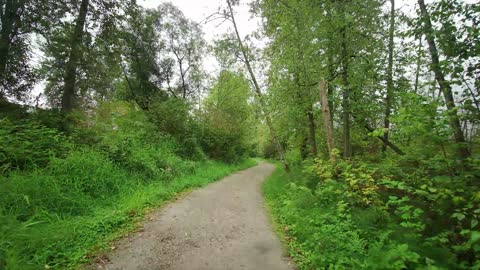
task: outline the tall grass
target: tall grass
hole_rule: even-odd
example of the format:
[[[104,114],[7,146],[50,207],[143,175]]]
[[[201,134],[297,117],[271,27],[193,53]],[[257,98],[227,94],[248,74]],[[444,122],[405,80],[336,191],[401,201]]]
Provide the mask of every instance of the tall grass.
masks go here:
[[[64,160],[55,160],[48,169],[38,169],[28,173],[12,172],[9,177],[0,179],[2,186],[0,190],[0,269],[41,269],[47,267],[58,269],[68,269],[89,261],[93,251],[106,248],[110,240],[133,228],[136,221],[140,219],[148,208],[158,206],[174,197],[180,192],[190,189],[203,186],[227,175],[233,171],[253,166],[255,161],[249,160],[233,165],[210,161],[197,163],[186,173],[177,175],[166,181],[161,178],[147,179],[117,166],[98,153],[86,151],[79,151],[73,153]]]

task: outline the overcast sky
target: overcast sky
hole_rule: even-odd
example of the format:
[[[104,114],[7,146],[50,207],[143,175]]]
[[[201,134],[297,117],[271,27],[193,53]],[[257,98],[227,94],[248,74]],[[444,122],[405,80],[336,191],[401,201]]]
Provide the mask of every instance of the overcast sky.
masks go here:
[[[149,8],[156,8],[160,3],[167,2],[171,2],[182,10],[186,17],[198,23],[204,21],[206,17],[216,12],[219,6],[225,7],[225,0],[174,0],[170,1],[160,0],[138,0],[140,5]],[[255,18],[250,18],[248,2],[249,4],[250,0],[243,0],[239,7],[234,7],[236,14],[236,19],[238,23],[239,31],[244,35],[256,29],[260,20]],[[205,34],[205,39],[210,42],[218,35],[228,32],[229,22],[226,22],[219,26],[220,21],[215,21],[206,24],[202,23]]]

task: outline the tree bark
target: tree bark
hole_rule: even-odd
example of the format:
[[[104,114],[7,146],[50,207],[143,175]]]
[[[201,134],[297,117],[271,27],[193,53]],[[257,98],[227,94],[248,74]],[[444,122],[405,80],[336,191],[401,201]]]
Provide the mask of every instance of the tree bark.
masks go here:
[[[263,114],[264,112],[266,122],[273,140],[276,145],[277,150],[283,164],[285,171],[289,172],[289,166],[287,161],[285,158],[285,153],[284,149],[277,136],[268,110],[255,75],[251,66],[247,51],[239,34],[232,7],[230,0],[226,0],[229,10],[230,16],[235,32],[238,43],[242,54],[244,58],[244,61],[249,73],[254,86],[254,89],[258,97]]]
[[[334,42],[330,36],[328,42],[327,55],[328,53],[327,61],[328,67],[327,90],[327,94],[331,123],[331,128],[333,131],[334,111],[334,106],[333,99],[334,101],[333,95],[335,90],[332,82],[333,82],[336,76],[335,71],[336,67],[334,63],[334,56],[332,50],[335,46]],[[325,9],[328,21],[328,22],[332,28],[332,15],[331,6],[327,5]]]
[[[395,0],[390,0],[391,2],[390,22],[389,33],[388,56],[387,79],[387,90],[385,104],[385,112],[384,127],[385,131],[384,136],[385,141],[389,140],[390,116],[391,115],[393,94],[394,89],[393,80],[393,62],[394,42],[395,20]],[[385,143],[382,150],[386,151],[387,147]]]
[[[65,113],[71,112],[75,107],[75,102],[76,96],[75,92],[76,76],[78,63],[81,57],[81,46],[83,39],[85,22],[89,4],[89,0],[82,0],[78,17],[77,18],[73,34],[71,41],[69,58],[66,67],[64,81],[64,90],[62,98],[62,106],[61,110]]]
[[[334,146],[334,142],[333,129],[331,123],[331,119],[330,106],[329,106],[325,81],[322,78],[319,82],[319,92],[321,108],[322,112],[323,124],[325,130],[326,140],[328,150],[330,159],[332,162],[335,161],[335,156],[333,152]]]
[[[424,0],[418,0],[419,5],[423,22],[423,29],[429,48],[431,56],[431,68],[435,75],[436,80],[439,84],[440,90],[443,94],[448,112],[450,124],[454,134],[454,138],[457,145],[457,156],[461,159],[469,158],[470,154],[461,127],[459,118],[456,109],[456,107],[450,83],[446,80],[440,65],[439,56],[434,37],[430,16],[427,10]]]
[[[333,62],[333,57],[330,52],[328,59],[328,64],[329,76],[327,79],[327,96],[331,122],[330,123],[332,129],[333,131],[334,111],[334,104],[333,102],[334,88],[332,83],[335,78]]]
[[[422,59],[421,55],[422,51],[422,37],[420,34],[419,39],[418,49],[417,56],[417,60],[416,67],[415,78],[414,93],[416,94],[418,93],[419,83],[420,71]]]
[[[16,32],[16,27],[15,23],[18,19],[18,13],[24,3],[16,0],[7,0],[5,4],[5,8],[3,8],[3,3],[0,9],[1,22],[0,43],[0,80],[4,81],[7,69],[8,61],[12,39],[12,35]]]
[[[309,136],[310,151],[312,156],[315,157],[318,155],[317,148],[316,140],[315,135],[315,125],[313,112],[313,108],[310,108],[310,109],[307,113],[308,120]]]
[[[346,26],[343,27],[342,34],[342,40],[341,44],[342,50],[342,73],[343,85],[342,98],[343,120],[343,134],[344,154],[344,158],[351,158],[351,147],[350,124],[350,96],[349,98],[350,92],[350,88],[348,75],[349,63],[347,47],[346,32]]]

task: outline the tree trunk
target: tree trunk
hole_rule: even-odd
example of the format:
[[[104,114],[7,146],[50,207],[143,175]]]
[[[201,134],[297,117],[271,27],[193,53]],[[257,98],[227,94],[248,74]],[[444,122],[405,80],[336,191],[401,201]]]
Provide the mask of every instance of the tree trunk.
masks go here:
[[[334,87],[332,83],[335,78],[334,77],[334,70],[333,57],[330,52],[330,54],[328,57],[328,63],[329,77],[327,80],[327,95],[331,124],[330,122],[331,128],[333,131],[334,111],[333,97],[334,91]]]
[[[271,135],[277,148],[278,154],[279,154],[284,167],[285,171],[289,172],[289,167],[288,163],[285,158],[285,153],[284,149],[277,136],[266,104],[264,99],[252,68],[250,62],[247,52],[246,48],[244,46],[237,27],[230,0],[226,0],[229,10],[230,16],[235,32],[237,40],[247,68],[254,86],[254,88],[259,100],[261,108],[265,116],[265,119]]]
[[[385,146],[386,146],[390,147],[393,151],[399,155],[405,155],[405,153],[399,148],[394,144],[388,140],[383,136],[377,136],[377,138],[381,140]],[[375,130],[372,128],[367,124],[365,124],[364,126],[367,131],[372,132]]]
[[[420,34],[419,39],[418,49],[417,56],[417,60],[416,67],[415,78],[414,93],[417,94],[418,94],[419,83],[420,71],[422,60],[421,54],[422,52],[422,37]]]
[[[334,142],[333,129],[331,123],[331,118],[330,107],[328,101],[327,95],[326,84],[325,82],[322,78],[319,82],[319,92],[321,108],[322,112],[323,124],[325,130],[326,140],[328,150],[330,159],[332,162],[335,161],[335,156],[333,152],[334,146]]]
[[[3,10],[3,3],[0,9],[1,22],[0,43],[0,80],[4,80],[6,74],[9,54],[12,40],[12,36],[16,30],[15,22],[19,19],[18,14],[19,10],[22,8],[23,2],[19,2],[16,0],[9,0],[5,2],[5,7]]]
[[[344,154],[344,158],[349,158],[351,157],[350,118],[350,100],[349,102],[350,89],[348,75],[349,62],[347,49],[346,32],[346,27],[345,25],[342,31],[342,40],[341,44],[342,50],[342,73],[343,85],[342,98],[343,120],[343,134]]]
[[[308,120],[309,136],[310,151],[312,156],[315,157],[316,157],[318,153],[317,151],[317,147],[315,135],[315,125],[313,112],[313,108],[310,108],[310,109],[307,113]]]
[[[185,75],[183,69],[183,65],[182,61],[179,61],[179,66],[181,78],[182,86],[183,93],[182,94],[183,99],[186,99],[187,95],[187,86],[185,80]]]
[[[333,99],[334,89],[333,82],[336,76],[335,71],[336,68],[334,64],[334,56],[332,50],[335,46],[334,41],[333,43],[332,37],[329,37],[327,51],[328,55],[327,60],[328,68],[327,89],[327,96],[331,122],[331,128],[333,131],[334,111],[334,106]],[[332,21],[332,17],[331,6],[327,5],[325,9],[327,17],[329,23],[333,28]]]
[[[439,84],[440,90],[443,93],[449,116],[450,125],[454,133],[454,138],[457,145],[457,154],[460,159],[468,158],[470,155],[461,127],[459,118],[456,109],[456,107],[450,83],[446,80],[443,72],[440,66],[439,55],[436,45],[430,17],[425,5],[424,0],[418,0],[419,5],[423,22],[423,30],[428,44],[432,62],[431,64],[431,68],[435,75],[436,80]]]
[[[81,57],[81,46],[83,39],[85,22],[89,4],[89,0],[82,0],[78,17],[77,18],[73,34],[71,41],[69,58],[66,67],[64,81],[64,90],[62,98],[62,112],[68,113],[74,109],[75,105],[75,89],[77,70],[78,63]]]
[[[385,130],[384,137],[385,141],[389,140],[390,116],[391,115],[393,94],[393,62],[394,42],[395,20],[395,0],[390,0],[391,2],[390,24],[389,33],[388,56],[387,79],[387,90],[385,104],[386,105],[385,109],[385,113],[384,126]],[[385,143],[382,150],[386,151],[387,147]]]

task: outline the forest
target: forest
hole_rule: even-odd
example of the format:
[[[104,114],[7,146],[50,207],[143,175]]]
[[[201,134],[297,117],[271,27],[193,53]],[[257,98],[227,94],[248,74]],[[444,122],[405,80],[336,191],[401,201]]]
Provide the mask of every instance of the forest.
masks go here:
[[[276,231],[297,269],[480,269],[480,28],[480,5],[470,0],[224,0],[201,22],[192,20],[173,2],[159,1],[157,8],[146,8],[137,0],[0,0],[0,269],[75,269],[94,260],[99,252],[110,249],[112,241],[132,231],[150,210],[161,206],[183,192],[209,184],[229,174],[267,160],[278,167],[262,185],[263,196]],[[238,13],[246,7],[259,22],[258,30],[243,33]],[[212,41],[205,39],[204,25],[227,27],[227,31]]]

